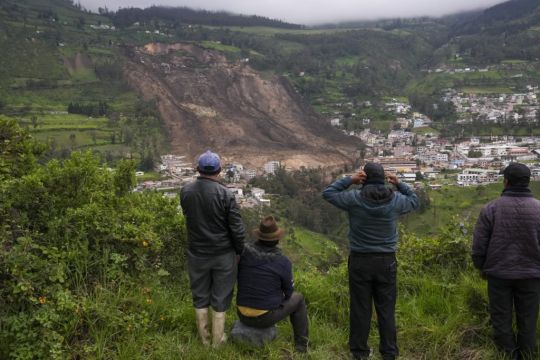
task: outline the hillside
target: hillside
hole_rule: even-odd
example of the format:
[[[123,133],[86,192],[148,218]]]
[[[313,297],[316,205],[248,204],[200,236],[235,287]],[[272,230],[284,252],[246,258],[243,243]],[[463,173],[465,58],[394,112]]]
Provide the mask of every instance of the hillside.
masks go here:
[[[295,92],[286,80],[275,76],[265,77],[242,62],[230,62],[220,53],[188,44],[150,44],[134,50],[125,66],[126,79],[144,98],[157,100],[158,108],[168,130],[173,152],[195,156],[210,147],[224,156],[250,165],[261,166],[266,162],[273,159],[284,161],[286,165],[295,168],[302,166],[315,167],[342,164],[352,160],[350,153],[354,151],[354,141],[340,133],[315,115]]]
[[[294,353],[290,323],[283,321],[278,325],[278,339],[260,349],[231,342],[219,349],[204,348],[198,339],[185,265],[185,219],[178,212],[178,203],[155,192],[134,193],[130,191],[135,183],[133,161],[121,161],[113,172],[100,166],[99,159],[90,153],[75,153],[63,162],[52,160],[40,165],[35,157],[45,150],[14,122],[0,119],[0,132],[5,140],[0,143],[0,228],[0,319],[0,358],[34,360],[77,358],[82,359],[227,359],[349,359],[347,339],[349,303],[346,262],[342,261],[336,248],[325,236],[287,225],[288,236],[283,241],[284,252],[294,260],[295,288],[303,293],[307,301],[310,324],[310,351],[306,355]],[[459,223],[451,221],[436,236],[424,237],[405,232],[401,238],[399,254],[399,290],[397,319],[400,357],[407,360],[428,359],[455,360],[468,359],[499,360],[490,338],[486,286],[470,263],[470,238]],[[234,305],[228,312],[227,332],[236,318]],[[371,345],[379,342],[374,322],[370,339]]]

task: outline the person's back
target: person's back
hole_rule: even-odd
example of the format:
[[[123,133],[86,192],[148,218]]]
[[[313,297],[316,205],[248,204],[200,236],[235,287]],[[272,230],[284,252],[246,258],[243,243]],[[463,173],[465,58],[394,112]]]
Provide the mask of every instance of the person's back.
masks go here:
[[[396,284],[397,262],[395,254],[398,238],[397,221],[399,217],[417,208],[419,199],[409,186],[400,182],[395,174],[385,174],[383,167],[376,163],[367,163],[363,171],[352,176],[348,176],[334,182],[323,191],[323,198],[340,209],[347,211],[349,218],[349,240],[350,252],[348,264],[350,299],[350,323],[349,346],[354,359],[369,359],[371,350],[368,344],[373,302],[377,312],[379,327],[380,343],[379,350],[384,360],[394,360],[398,354],[395,320],[395,306],[397,294]],[[394,191],[385,185],[385,175],[398,191]],[[346,191],[352,184],[364,184],[361,189]]]
[[[482,210],[475,227],[472,249],[472,259],[475,266],[482,272],[488,283],[488,293],[490,314],[495,345],[510,359],[537,359],[536,331],[540,297],[540,202],[534,198],[529,186],[531,171],[525,164],[512,163],[504,169],[504,189],[501,197],[487,204]],[[514,309],[516,317],[517,333],[515,335],[512,323]]]
[[[276,221],[271,215],[261,220],[260,226],[254,232],[258,239],[255,243],[247,245],[239,263],[237,296],[238,314],[240,321],[245,325],[257,328],[266,328],[275,324],[284,318],[289,317],[293,326],[295,349],[300,352],[307,352],[309,329],[306,304],[303,295],[294,291],[292,271],[292,265],[290,261],[277,246],[280,240],[284,235],[284,231],[278,227]]]
[[[501,197],[487,204],[483,210],[483,215],[489,222],[490,234],[489,245],[486,249],[475,247],[474,252],[485,254],[482,267],[483,274],[508,279],[533,278],[540,277],[540,201],[536,199],[530,194],[526,196],[511,196],[511,192],[505,192],[506,196]],[[484,226],[481,222],[478,226]]]
[[[180,194],[181,206],[186,219],[186,225],[188,232],[188,241],[187,262],[193,301],[195,309],[198,332],[204,345],[210,345],[210,336],[208,328],[209,307],[212,307],[212,342],[214,346],[218,346],[227,340],[224,331],[226,310],[230,307],[237,273],[237,256],[241,254],[243,250],[245,232],[243,223],[233,195],[226,187],[219,183],[218,178],[221,168],[220,157],[216,154],[208,151],[199,157],[197,169],[201,176],[191,183],[183,187]]]
[[[189,249],[192,253],[200,255],[218,255],[234,250],[240,254],[243,244],[243,224],[238,210],[236,206],[234,195],[224,185],[213,179],[205,177],[200,177],[183,187],[181,191],[181,204],[186,220],[189,243]]]

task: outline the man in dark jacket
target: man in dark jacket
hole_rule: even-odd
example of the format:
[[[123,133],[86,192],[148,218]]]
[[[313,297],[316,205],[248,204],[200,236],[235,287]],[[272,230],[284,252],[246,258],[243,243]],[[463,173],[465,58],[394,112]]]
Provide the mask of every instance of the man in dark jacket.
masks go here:
[[[378,320],[380,340],[379,350],[384,360],[396,359],[398,352],[395,321],[396,285],[397,264],[395,254],[398,238],[397,223],[398,217],[418,208],[418,200],[416,194],[405,184],[399,181],[396,175],[388,174],[388,181],[397,187],[398,193],[385,185],[385,173],[383,167],[376,163],[367,163],[362,171],[352,176],[348,176],[336,181],[325,189],[323,193],[324,199],[339,208],[348,212],[349,220],[349,243],[350,247],[349,264],[350,310],[350,329],[349,344],[351,353],[355,359],[367,359],[371,352],[368,342],[372,312],[372,303],[374,302]],[[345,191],[351,184],[364,184],[360,190]]]
[[[212,342],[214,346],[218,346],[227,340],[224,332],[225,318],[225,312],[230,306],[237,273],[237,256],[243,252],[245,232],[244,226],[233,193],[219,182],[219,174],[221,170],[220,158],[217,154],[207,151],[198,158],[198,171],[200,175],[197,179],[183,187],[180,194],[181,204],[186,220],[188,236],[188,248],[187,255],[189,275],[194,306],[196,311],[197,329],[204,345],[210,345],[210,336],[208,328],[208,317],[209,307],[212,306]]]
[[[306,305],[302,294],[294,291],[292,272],[292,265],[289,259],[283,255],[277,245],[284,234],[283,230],[278,227],[276,221],[271,215],[262,220],[258,229],[254,230],[258,240],[253,244],[247,244],[244,252],[239,263],[237,300],[239,320],[247,326],[259,328],[266,328],[289,316],[293,327],[295,345],[295,349],[300,352],[307,352],[308,338],[308,322]]]
[[[504,169],[504,190],[501,197],[487,204],[482,210],[475,227],[472,251],[472,258],[475,266],[487,277],[491,319],[495,344],[499,349],[512,359],[536,359],[536,327],[539,307],[540,287],[540,201],[536,200],[528,187],[531,173],[526,164],[512,163]],[[512,326],[513,308],[516,310],[517,340],[514,334]]]

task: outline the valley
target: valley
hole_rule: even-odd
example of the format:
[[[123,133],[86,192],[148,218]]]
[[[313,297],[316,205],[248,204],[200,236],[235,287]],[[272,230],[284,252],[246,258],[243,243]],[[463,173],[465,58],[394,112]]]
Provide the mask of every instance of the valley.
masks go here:
[[[67,0],[0,0],[0,279],[0,359],[348,359],[349,294],[347,277],[348,221],[345,213],[322,199],[321,192],[331,181],[355,171],[367,161],[376,161],[414,187],[420,201],[419,210],[399,219],[397,324],[401,359],[501,360],[491,340],[486,284],[471,263],[471,235],[481,207],[502,193],[500,169],[515,160],[527,164],[532,173],[531,191],[537,199],[540,193],[540,41],[540,8],[537,0],[512,0],[487,9],[435,18],[423,17],[351,22],[310,27],[256,16],[162,7],[85,10],[79,3]],[[231,342],[219,349],[206,348],[198,341],[186,267],[186,220],[178,204],[178,190],[197,176],[194,167],[198,154],[209,149],[220,153],[223,167],[222,180],[239,203],[249,242],[262,216],[272,213],[287,233],[280,245],[293,262],[296,289],[304,294],[308,307],[311,343],[308,355],[295,353],[289,323],[279,323],[277,339],[261,349]],[[369,342],[375,347],[380,337],[373,325]],[[234,304],[227,318],[227,330],[236,319]]]

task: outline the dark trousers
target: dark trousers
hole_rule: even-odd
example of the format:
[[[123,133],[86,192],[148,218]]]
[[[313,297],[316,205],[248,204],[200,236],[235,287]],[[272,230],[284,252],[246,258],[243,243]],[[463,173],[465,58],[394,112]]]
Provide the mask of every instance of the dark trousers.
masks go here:
[[[540,279],[525,279],[513,280],[488,277],[488,290],[490,313],[493,330],[494,340],[498,348],[513,359],[536,359],[537,354],[536,339],[536,327],[538,316],[540,293]],[[517,336],[515,336],[512,325],[513,315],[514,308],[516,314]]]
[[[372,313],[372,303],[374,302],[377,315],[380,340],[379,349],[383,359],[394,359],[398,354],[395,318],[395,307],[397,294],[396,283],[397,264],[395,254],[370,254],[350,253],[349,260],[350,315],[350,331],[349,342],[350,350],[355,358],[367,358],[371,352],[368,343]]]
[[[297,292],[294,292],[291,297],[283,302],[278,309],[272,310],[258,317],[247,317],[238,312],[238,315],[241,322],[248,326],[258,328],[266,328],[273,325],[289,316],[293,329],[295,345],[302,347],[306,347],[308,342],[308,335],[309,329],[306,304],[303,295]]]
[[[188,272],[190,280],[193,302],[195,308],[206,308],[210,306],[217,312],[224,312],[229,308],[232,300],[234,286],[236,282],[237,270],[236,254],[232,251],[225,254],[209,257],[205,257],[197,256],[188,251],[187,253],[188,267]]]

